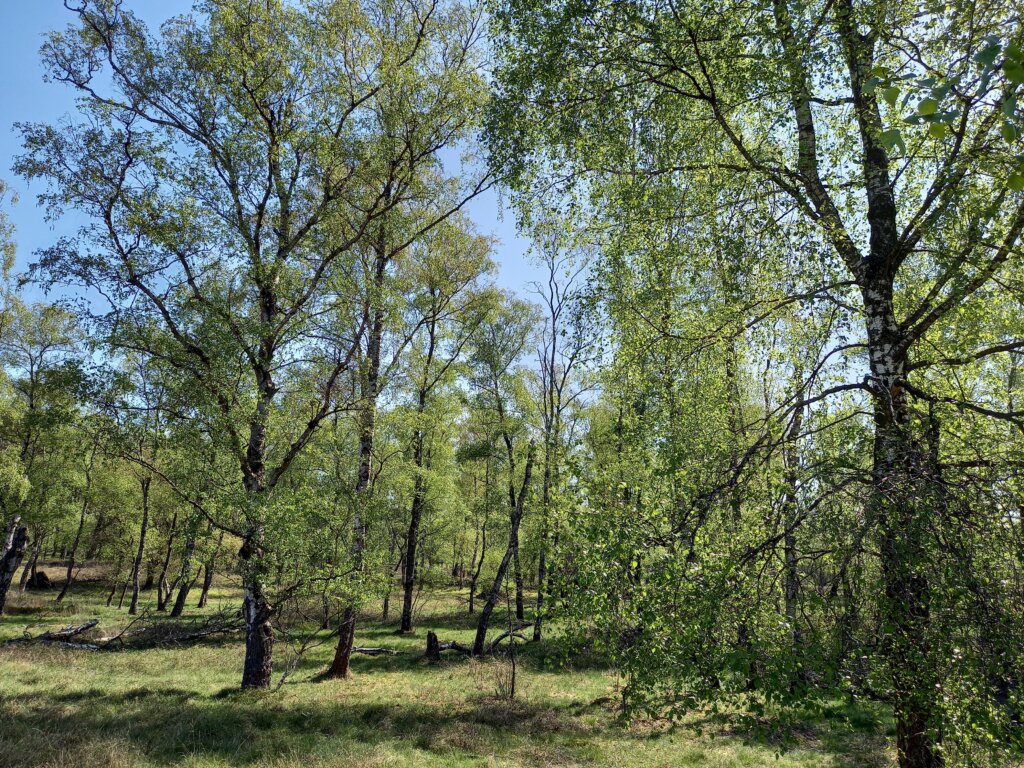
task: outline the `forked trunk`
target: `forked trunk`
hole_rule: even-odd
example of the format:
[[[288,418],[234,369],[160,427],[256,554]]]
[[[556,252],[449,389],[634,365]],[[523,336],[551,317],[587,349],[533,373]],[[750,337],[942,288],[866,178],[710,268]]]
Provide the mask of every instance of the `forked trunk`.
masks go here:
[[[192,564],[193,556],[196,544],[195,538],[189,538],[186,543],[185,551],[183,557],[181,571],[178,581],[179,589],[176,600],[171,612],[171,617],[180,617],[183,612],[188,595],[193,583],[192,574]]]
[[[161,571],[157,581],[157,610],[163,613],[166,609],[166,604],[171,591],[167,582],[167,571],[168,571],[173,549],[173,543],[176,535],[177,513],[176,511],[173,516],[167,539],[164,559],[161,567]]]
[[[478,656],[483,655],[487,631],[491,615],[499,597],[509,564],[513,558],[520,525],[523,516],[525,497],[529,487],[534,459],[534,446],[531,441],[528,451],[523,480],[518,494],[511,490],[510,499],[513,503],[510,510],[511,516],[511,526],[509,542],[480,615],[471,655]]]
[[[209,592],[212,584],[216,560],[223,542],[224,531],[221,531],[219,535],[217,545],[213,553],[204,565],[203,583],[197,607],[201,609],[205,607],[208,601]]]
[[[24,593],[29,579],[35,575],[38,558],[42,550],[43,536],[37,534],[30,558],[23,568],[19,583],[19,591]]]

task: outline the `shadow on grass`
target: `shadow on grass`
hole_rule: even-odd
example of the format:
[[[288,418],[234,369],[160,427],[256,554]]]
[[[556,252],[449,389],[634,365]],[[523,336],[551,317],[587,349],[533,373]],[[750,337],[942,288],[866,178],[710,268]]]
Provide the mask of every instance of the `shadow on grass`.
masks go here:
[[[439,761],[476,758],[523,749],[533,754],[574,755],[589,765],[595,737],[612,735],[624,743],[664,738],[681,728],[694,733],[714,729],[717,734],[765,749],[767,755],[805,744],[809,737],[792,744],[766,729],[734,726],[723,731],[720,718],[699,719],[682,726],[662,724],[629,728],[611,715],[587,722],[574,716],[578,705],[510,703],[479,695],[446,709],[431,701],[414,700],[397,702],[297,701],[269,692],[243,692],[230,688],[209,697],[174,685],[110,693],[94,687],[82,691],[37,693],[13,699],[0,695],[0,740],[12,745],[13,767],[43,765],[56,755],[93,755],[106,744],[118,742],[156,764],[173,764],[190,755],[247,766],[297,754],[338,755],[359,765],[359,758],[383,746],[396,751],[423,751]],[[836,711],[833,715],[844,727],[828,729],[815,720],[814,750],[830,753],[836,766],[884,765],[888,758],[877,737],[877,721],[849,722],[864,713]],[[611,754],[607,765],[617,764]]]
[[[537,740],[541,734],[568,735],[579,741],[585,732],[550,708],[523,704],[482,703],[446,713],[428,704],[415,703],[285,702],[273,694],[230,691],[210,697],[173,687],[135,689],[114,695],[97,689],[20,697],[18,703],[0,696],[0,739],[13,748],[6,753],[15,766],[41,765],[60,755],[96,755],[104,743],[118,742],[157,764],[173,764],[187,756],[201,756],[246,765],[267,762],[282,756],[335,750],[350,757],[368,753],[385,744],[452,757],[474,757],[492,754],[494,742],[507,743],[510,735],[523,740]]]

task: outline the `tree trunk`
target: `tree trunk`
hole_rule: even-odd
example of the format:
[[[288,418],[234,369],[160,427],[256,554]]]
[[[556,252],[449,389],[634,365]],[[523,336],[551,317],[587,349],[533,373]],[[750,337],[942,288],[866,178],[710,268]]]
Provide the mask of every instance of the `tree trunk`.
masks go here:
[[[375,434],[376,408],[379,389],[380,361],[386,311],[380,306],[379,299],[371,302],[374,306],[367,341],[367,369],[362,391],[364,404],[360,414],[359,459],[358,477],[355,489],[355,513],[353,521],[352,555],[354,573],[359,574],[363,569],[363,552],[365,548],[365,529],[363,517],[363,504],[368,493]],[[334,659],[327,673],[332,677],[347,677],[356,624],[356,605],[351,601],[344,609],[339,631],[339,638]],[[382,222],[375,250],[373,285],[375,292],[382,293],[385,287],[386,269],[390,255],[387,250],[384,226]],[[386,190],[384,199],[390,199],[390,193]]]
[[[534,446],[532,441],[528,450],[523,480],[518,496],[515,492],[514,486],[510,486],[511,516],[511,526],[509,542],[480,615],[473,647],[473,656],[483,655],[486,635],[490,618],[499,597],[501,588],[509,565],[514,555],[515,543],[518,539],[518,532],[522,517],[526,493],[529,487],[534,459]]]
[[[142,497],[142,517],[140,527],[140,536],[137,551],[133,563],[131,575],[132,595],[128,611],[129,615],[137,615],[140,589],[140,573],[145,551],[145,546],[149,515],[149,495],[151,479],[148,475],[140,479],[140,486]]]
[[[30,578],[35,575],[38,559],[42,549],[43,540],[43,536],[37,535],[32,550],[31,557],[23,568],[19,583],[19,591],[23,593]]]
[[[799,524],[798,487],[799,456],[797,448],[803,421],[803,407],[798,407],[794,413],[783,446],[783,476],[784,494],[782,502],[782,523],[784,527],[783,551],[784,569],[784,610],[790,633],[791,654],[798,671],[791,682],[795,682],[802,677],[799,664],[802,653],[802,640],[798,614],[798,607],[800,584],[798,561],[796,529]],[[803,374],[798,368],[794,378],[802,382]]]
[[[56,599],[56,602],[61,602],[68,592],[72,584],[74,577],[74,569],[76,562],[76,554],[79,547],[88,509],[88,502],[83,500],[80,510],[80,517],[71,549],[68,555],[65,579],[64,584]]]
[[[536,611],[533,632],[533,639],[536,643],[542,639],[542,625],[544,606],[545,581],[547,574],[546,552],[547,548],[551,483],[552,479],[551,464],[553,451],[550,436],[545,440],[545,462],[542,485],[541,511],[542,515],[540,537],[540,545],[538,559]]]
[[[28,536],[27,527],[17,525],[21,517],[15,517],[0,560],[0,615],[3,614],[9,589],[25,551]]]
[[[158,612],[164,612],[166,609],[166,604],[173,587],[169,588],[167,581],[167,574],[172,554],[174,541],[176,533],[177,511],[175,511],[172,517],[171,525],[168,531],[168,536],[166,544],[165,554],[160,574],[157,580],[157,608]]]
[[[524,590],[522,569],[520,563],[520,554],[518,536],[517,530],[513,556],[513,566],[515,586],[515,611],[517,620],[521,622],[525,620]]]
[[[172,617],[181,617],[188,595],[193,583],[191,576],[192,566],[192,561],[196,543],[194,535],[187,540],[182,562],[181,571],[178,581],[179,589],[178,594],[170,615]]]
[[[937,683],[929,638],[929,587],[926,573],[927,495],[914,475],[927,459],[915,434],[904,384],[907,374],[906,339],[902,338],[895,319],[891,279],[867,281],[862,290],[866,319],[873,389],[875,433],[870,511],[879,526],[881,563],[884,592],[882,603],[883,635],[881,640],[892,678],[892,697],[897,730],[897,752],[901,768],[938,768],[943,765],[934,704]]]
[[[356,620],[355,609],[353,605],[348,605],[344,608],[339,627],[339,639],[333,661],[327,673],[329,677],[342,678],[347,677],[348,673],[354,640]]]
[[[272,615],[272,607],[266,595],[259,570],[261,554],[247,539],[239,553],[243,563],[243,614],[246,626],[244,667],[241,687],[245,689],[256,688],[267,688],[271,685],[274,635],[271,619]]]
[[[477,559],[476,541],[474,545],[474,552],[473,561],[475,561],[475,566],[472,571],[469,588],[468,611],[471,614],[475,612],[475,598],[478,583],[486,553],[487,541],[487,530],[488,516],[486,508],[479,533],[480,538],[479,557]]]
[[[119,611],[123,606],[124,600],[126,596],[128,588],[131,584],[130,575],[123,583],[121,591],[119,598],[118,607]]]
[[[409,528],[407,533],[403,575],[403,605],[400,629],[401,633],[408,633],[412,631],[412,616],[416,569],[416,551],[424,500],[424,491],[422,475],[418,473],[415,480]],[[416,450],[420,455],[418,462],[422,462],[422,436],[418,435]]]
[[[223,542],[224,531],[221,531],[219,535],[217,545],[213,553],[204,565],[203,583],[200,596],[197,607],[201,609],[207,605],[209,592],[212,585],[215,563]]]
[[[75,561],[77,550],[80,544],[87,514],[89,509],[89,505],[94,463],[99,444],[98,434],[93,440],[85,472],[85,484],[80,512],[80,518],[76,533],[68,559],[65,582],[55,601],[60,603],[68,592],[73,582]]]

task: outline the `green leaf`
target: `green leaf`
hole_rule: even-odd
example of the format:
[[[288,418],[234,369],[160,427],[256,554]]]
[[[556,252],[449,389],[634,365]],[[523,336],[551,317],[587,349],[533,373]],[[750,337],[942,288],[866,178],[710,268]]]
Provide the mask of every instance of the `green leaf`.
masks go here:
[[[1017,192],[1024,191],[1024,174],[1016,173],[1009,177],[1008,181],[1008,185],[1010,189]]]
[[[944,138],[948,130],[946,124],[941,122],[930,123],[928,132],[933,138],[940,139]]]
[[[894,128],[882,132],[881,136],[881,140],[886,149],[890,152],[897,148],[902,152],[907,151],[899,129]]]
[[[994,42],[989,44],[975,55],[974,61],[984,66],[989,67],[993,65],[1001,49],[999,42]]]
[[[895,106],[897,100],[900,92],[898,87],[893,86],[887,88],[882,91],[883,98],[890,107]]]
[[[1003,66],[1004,74],[1011,83],[1018,84],[1024,82],[1024,64],[1016,61],[1012,61],[1008,59],[1004,62]]]
[[[1002,108],[1003,114],[1008,118],[1012,118],[1015,113],[1017,105],[1017,96],[1012,94],[1003,102]]]
[[[918,105],[918,111],[920,114],[925,116],[934,114],[937,110],[938,104],[936,100],[931,98],[924,98]]]
[[[1008,122],[1003,124],[1001,131],[1003,138],[1008,142],[1012,142],[1017,138],[1018,132],[1015,126]]]

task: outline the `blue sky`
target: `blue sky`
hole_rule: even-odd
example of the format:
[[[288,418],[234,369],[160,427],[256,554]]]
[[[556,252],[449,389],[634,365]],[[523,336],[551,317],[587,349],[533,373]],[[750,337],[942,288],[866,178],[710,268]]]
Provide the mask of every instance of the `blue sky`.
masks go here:
[[[20,201],[13,207],[8,199],[4,205],[16,228],[17,255],[16,270],[23,271],[34,259],[33,252],[53,243],[57,236],[72,230],[74,221],[47,222],[41,209],[36,206],[35,196],[41,189],[31,188],[10,170],[14,157],[21,152],[20,137],[13,127],[14,122],[56,122],[63,114],[74,112],[74,95],[70,89],[58,83],[45,83],[37,52],[47,31],[65,27],[72,18],[61,0],[0,0],[0,175],[18,194]],[[481,196],[471,203],[468,211],[481,231],[499,238],[496,254],[500,267],[498,284],[522,294],[529,293],[528,283],[539,276],[537,268],[527,261],[528,242],[517,235],[512,211],[503,214],[498,195],[492,192]],[[192,0],[124,0],[124,5],[154,29],[168,17],[190,10]],[[32,297],[40,293],[30,287],[26,292]]]

